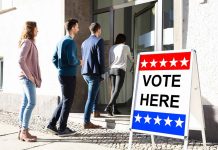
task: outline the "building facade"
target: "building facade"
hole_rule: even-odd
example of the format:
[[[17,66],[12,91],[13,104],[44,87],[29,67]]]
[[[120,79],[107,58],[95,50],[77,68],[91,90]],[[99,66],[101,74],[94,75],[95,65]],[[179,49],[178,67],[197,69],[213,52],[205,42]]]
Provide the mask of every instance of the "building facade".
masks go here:
[[[132,55],[136,58],[138,52],[186,49],[195,49],[197,53],[202,98],[203,102],[207,137],[211,140],[218,141],[218,132],[216,129],[218,125],[218,86],[218,80],[216,75],[218,71],[217,67],[218,61],[217,57],[218,53],[217,49],[218,45],[217,39],[218,33],[218,17],[215,12],[218,5],[218,0],[197,0],[193,1],[185,0],[79,0],[58,0],[54,1],[50,0],[39,0],[35,1],[15,0],[10,1],[0,0],[0,82],[0,86],[2,90],[0,97],[0,101],[11,98],[10,95],[14,97],[20,93],[20,90],[16,67],[17,63],[17,52],[18,54],[17,44],[24,21],[29,20],[34,20],[38,22],[39,33],[37,39],[37,44],[39,51],[39,56],[42,75],[42,87],[37,91],[43,106],[50,104],[50,97],[54,97],[53,99],[54,103],[51,107],[57,103],[60,92],[57,76],[57,72],[52,63],[51,60],[56,43],[65,33],[63,28],[65,20],[70,17],[77,18],[80,24],[80,30],[79,34],[76,38],[78,49],[78,54],[80,58],[80,46],[83,40],[89,36],[88,26],[93,21],[99,22],[102,26],[102,36],[105,41],[105,51],[106,69],[108,66],[108,51],[118,33],[125,33],[127,36],[127,43],[131,48]],[[132,101],[132,97],[134,77],[134,67],[129,62],[127,70],[125,83],[118,98],[118,103],[127,103]],[[82,112],[84,107],[87,92],[86,85],[81,76],[79,68],[77,79],[77,85],[72,112]],[[106,80],[101,84],[99,104],[105,104],[109,101],[110,95],[110,83],[108,77],[108,73],[106,73]]]

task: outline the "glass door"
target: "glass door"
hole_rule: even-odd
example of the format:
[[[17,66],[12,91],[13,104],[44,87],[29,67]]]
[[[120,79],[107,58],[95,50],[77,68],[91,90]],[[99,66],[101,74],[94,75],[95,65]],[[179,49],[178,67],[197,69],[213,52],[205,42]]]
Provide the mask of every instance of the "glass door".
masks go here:
[[[174,27],[173,4],[173,0],[164,0],[162,1],[157,1],[152,3],[148,6],[141,10],[135,13],[134,18],[134,46],[135,52],[136,50],[135,56],[140,52],[147,52],[157,50],[173,50],[174,48],[174,43],[173,39],[174,39],[173,35]]]
[[[134,49],[136,53],[143,52],[154,51],[155,37],[155,6],[156,5],[152,4],[151,5],[136,13],[135,12],[134,19]]]
[[[109,48],[113,45],[113,11],[111,7],[106,7],[108,8],[99,9],[94,12],[94,16],[93,21],[97,22],[101,25],[102,35],[101,35],[104,40],[105,52],[105,64],[107,67],[108,63],[108,52]]]
[[[173,0],[164,0],[163,3],[163,50],[173,50],[174,48],[174,32],[173,34],[174,28],[174,16],[173,11],[174,11],[173,7],[174,3]]]
[[[99,101],[100,104],[107,104],[110,96],[110,92],[109,71],[109,67],[108,60],[109,50],[110,48],[113,44],[113,33],[114,29],[112,28],[114,27],[113,22],[113,11],[112,7],[108,7],[104,8],[98,9],[94,11],[94,16],[93,20],[94,22],[98,22],[101,26],[102,34],[101,36],[104,40],[104,51],[105,69],[105,80],[100,84]]]

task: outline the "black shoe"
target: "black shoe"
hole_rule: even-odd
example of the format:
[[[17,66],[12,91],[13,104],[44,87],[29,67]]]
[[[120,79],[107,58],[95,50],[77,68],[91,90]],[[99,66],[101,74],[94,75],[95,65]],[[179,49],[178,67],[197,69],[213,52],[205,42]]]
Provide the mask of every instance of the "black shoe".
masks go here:
[[[109,116],[113,116],[113,111],[111,106],[107,106],[104,111],[107,112]]]
[[[114,109],[113,112],[115,114],[121,114],[121,113],[118,109]]]
[[[57,130],[56,126],[54,126],[48,125],[47,127],[47,131],[51,132],[53,134],[58,134],[58,130]]]
[[[116,114],[120,114],[122,113],[118,110],[116,105],[113,105],[113,113]]]
[[[76,132],[75,130],[72,130],[67,127],[66,126],[65,130],[61,131],[63,130],[58,130],[58,136],[62,137],[67,136],[69,136]]]

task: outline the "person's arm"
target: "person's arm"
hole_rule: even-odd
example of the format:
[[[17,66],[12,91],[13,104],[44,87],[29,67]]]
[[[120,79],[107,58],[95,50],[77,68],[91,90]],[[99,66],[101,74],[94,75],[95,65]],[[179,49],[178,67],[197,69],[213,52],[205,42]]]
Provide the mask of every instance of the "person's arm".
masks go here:
[[[134,63],[134,59],[132,58],[129,46],[127,46],[127,56],[129,60],[133,63]]]
[[[104,43],[103,39],[100,39],[97,44],[97,48],[98,62],[100,66],[100,74],[104,74],[105,72],[104,56]]]
[[[81,49],[81,56],[80,65],[83,66],[84,65],[83,54],[83,44],[82,42]]]
[[[77,56],[77,48],[75,42],[73,41],[74,42],[70,42],[67,48],[67,54],[68,64],[71,65],[76,66],[74,65],[79,65],[80,63],[80,61]]]
[[[111,49],[109,51],[109,57],[108,62],[109,64],[108,63],[109,67],[110,67],[112,63],[112,62]]]
[[[28,67],[27,68],[26,60],[29,52],[31,48],[31,44],[33,44],[28,40],[26,40],[22,43],[21,48],[21,52],[19,58],[19,64],[21,69],[26,77],[32,81],[34,81],[34,78],[31,73]]]
[[[52,61],[56,68],[58,68],[58,46],[57,44],[54,55],[53,56]]]

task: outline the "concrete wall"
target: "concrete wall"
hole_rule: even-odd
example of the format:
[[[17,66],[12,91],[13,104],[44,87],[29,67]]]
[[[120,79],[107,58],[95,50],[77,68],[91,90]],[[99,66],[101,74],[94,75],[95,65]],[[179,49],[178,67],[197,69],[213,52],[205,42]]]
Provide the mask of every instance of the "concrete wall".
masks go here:
[[[217,13],[218,1],[216,0],[209,0],[206,4],[201,4],[197,1],[190,1],[186,2],[186,7],[188,7],[188,14],[185,15],[186,17],[184,21],[187,27],[183,31],[188,33],[184,38],[185,43],[184,44],[184,48],[191,48],[196,49],[198,58],[199,72],[201,80],[200,81],[201,83],[202,95],[204,98],[204,105],[211,105],[218,106],[218,75],[217,77],[218,71],[218,58],[217,60],[218,52],[218,44],[217,40],[218,32],[218,17]]]
[[[81,60],[81,45],[84,40],[89,37],[90,33],[88,28],[90,24],[92,21],[92,1],[88,0],[84,0],[80,1],[76,0],[65,0],[65,19],[72,18],[77,18],[79,22],[79,26],[80,30],[78,34],[75,38],[77,45],[78,51],[78,55]],[[82,112],[84,111],[84,107],[87,97],[87,85],[82,78],[80,70],[81,70],[81,67],[78,67],[77,78],[76,88],[73,105],[72,104],[71,112]]]
[[[36,0],[19,0],[14,2],[14,5],[17,9],[0,15],[0,40],[0,53],[4,59],[4,66],[3,93],[7,95],[19,94],[23,92],[22,91],[20,83],[18,79],[19,69],[18,62],[19,50],[17,45],[19,40],[24,22],[28,20],[37,22],[39,32],[36,38],[36,43],[39,53],[39,59],[42,77],[42,85],[40,89],[37,89],[37,93],[39,96],[43,95],[47,95],[52,97],[61,95],[60,86],[58,80],[57,73],[56,69],[52,63],[52,58],[56,44],[63,36],[65,34],[64,25],[65,20],[69,18],[78,18],[80,26],[80,31],[77,37],[75,38],[77,43],[78,49],[78,54],[81,59],[80,46],[83,40],[89,36],[89,32],[88,27],[92,20],[92,6],[91,1],[87,0],[86,1],[70,0],[59,0],[55,1],[51,0]],[[78,68],[77,85],[76,92],[72,108],[72,112],[83,112],[86,100],[87,94],[87,86],[83,80],[80,71],[80,67]],[[45,96],[45,99],[42,98],[46,105],[47,100]],[[4,98],[0,96],[0,101],[4,100]]]
[[[14,2],[14,5],[17,9],[0,15],[0,51],[3,56],[4,62],[3,86],[3,90],[1,91],[0,98],[1,103],[0,110],[10,111],[18,113],[21,101],[21,96],[22,91],[20,82],[18,78],[19,71],[18,60],[19,53],[18,44],[24,22],[28,20],[37,22],[39,32],[36,38],[36,44],[38,49],[39,55],[39,61],[41,70],[42,78],[42,87],[39,89],[37,89],[37,105],[34,110],[34,114],[40,115],[45,117],[49,117],[54,110],[57,105],[58,101],[58,95],[60,95],[60,88],[57,77],[57,71],[52,63],[52,56],[54,52],[54,48],[57,42],[64,34],[64,2],[61,0],[52,1],[54,0],[36,0],[19,0]]]
[[[57,72],[51,61],[54,52],[54,48],[57,42],[64,34],[64,4],[61,0],[57,1],[47,0],[48,1],[38,0],[37,1],[31,0],[27,1],[23,0],[18,0],[14,5],[17,9],[13,11],[0,15],[0,21],[1,19],[0,28],[0,51],[3,51],[4,59],[4,76],[3,91],[7,93],[20,93],[20,84],[18,78],[18,60],[19,50],[17,45],[19,40],[24,22],[28,20],[37,21],[39,33],[36,39],[36,43],[39,53],[39,60],[41,69],[42,79],[42,87],[37,90],[38,94],[51,95],[59,95],[60,91],[58,81],[56,76]]]
[[[203,101],[206,127],[206,133],[209,140],[218,141],[218,129],[217,131],[218,125],[218,75],[217,77],[218,71],[218,58],[217,60],[218,52],[218,39],[217,41],[218,33],[218,17],[217,13],[218,1],[216,0],[195,0],[191,1],[189,0],[185,0],[183,4],[184,4],[184,8],[183,35],[183,48],[196,49],[197,53],[199,72],[201,88],[201,93]],[[200,2],[206,2],[202,4]]]
[[[56,96],[50,96],[38,95],[37,98],[37,102],[33,112],[33,115],[37,116],[41,116],[46,118],[50,118],[52,115],[54,111],[54,110],[59,102],[60,98]],[[0,93],[1,102],[0,109],[1,111],[10,112],[14,112],[19,113],[22,99],[22,96],[19,94],[9,93],[11,94],[5,93]]]

